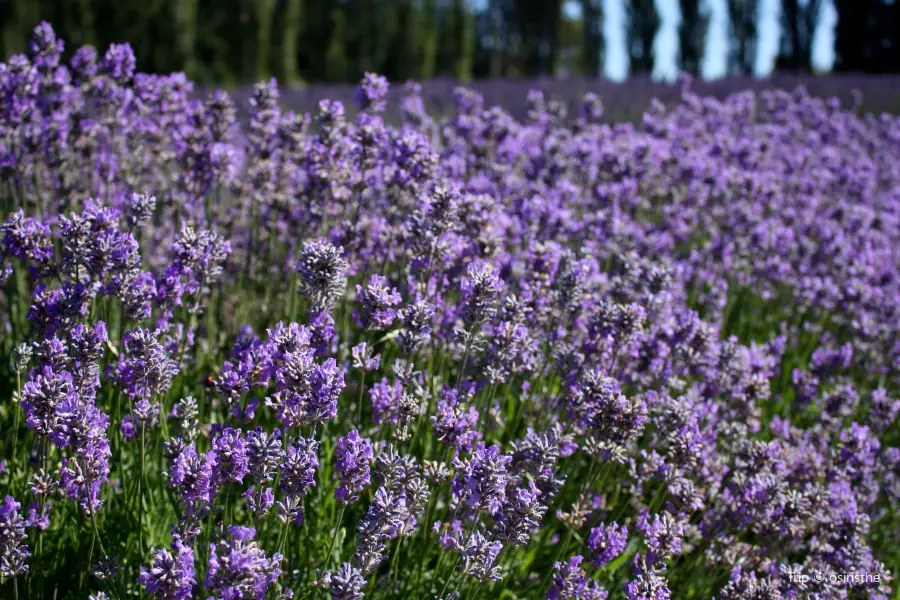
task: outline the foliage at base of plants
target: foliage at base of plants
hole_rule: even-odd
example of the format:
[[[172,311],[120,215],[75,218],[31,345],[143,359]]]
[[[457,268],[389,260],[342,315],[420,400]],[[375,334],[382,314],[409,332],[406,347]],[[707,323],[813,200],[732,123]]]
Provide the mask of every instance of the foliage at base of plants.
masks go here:
[[[456,112],[439,120],[424,112],[416,84],[407,85],[401,126],[383,122],[388,82],[369,73],[358,88],[353,119],[339,102],[323,101],[313,116],[282,111],[275,80],[256,85],[242,132],[227,92],[195,100],[185,76],[136,74],[129,45],[80,49],[63,65],[63,44],[46,23],[36,29],[30,53],[0,63],[0,354],[0,453],[0,594],[3,598],[120,599],[420,598],[590,600],[890,599],[900,562],[900,479],[898,299],[900,295],[900,119],[864,117],[803,93],[739,93],[722,102],[696,96],[686,81],[680,105],[651,107],[640,126],[604,123],[601,100],[589,95],[576,115],[532,92],[527,120],[519,122],[466,88],[455,91]]]

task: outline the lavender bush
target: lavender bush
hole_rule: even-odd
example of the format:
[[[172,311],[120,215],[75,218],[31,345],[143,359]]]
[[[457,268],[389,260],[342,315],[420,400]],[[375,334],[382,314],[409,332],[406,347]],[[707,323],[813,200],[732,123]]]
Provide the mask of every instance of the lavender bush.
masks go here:
[[[284,111],[275,81],[257,84],[241,127],[236,103],[223,91],[198,100],[185,76],[136,73],[129,45],[80,49],[63,65],[63,44],[46,24],[36,30],[31,53],[0,64],[0,318],[2,453],[0,523],[0,598],[116,599],[459,598],[806,600],[898,598],[892,580],[900,567],[900,118],[872,116],[797,92],[738,93],[721,100],[698,96],[686,81],[677,104],[653,103],[638,125],[605,123],[600,98],[589,94],[575,112],[533,91],[521,120],[468,89],[456,89],[450,116],[429,115],[416,85],[406,86],[401,125],[386,124],[388,82],[370,73],[360,84],[353,113],[336,101],[322,101],[313,115]]]

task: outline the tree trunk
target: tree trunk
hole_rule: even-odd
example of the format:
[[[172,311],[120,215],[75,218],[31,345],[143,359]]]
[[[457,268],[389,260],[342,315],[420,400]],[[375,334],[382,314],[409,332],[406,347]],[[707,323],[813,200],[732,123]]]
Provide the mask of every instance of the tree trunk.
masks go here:
[[[654,60],[653,53],[653,45],[660,21],[654,0],[631,0],[627,35],[631,62],[630,69],[633,74],[650,74],[653,69]]]
[[[505,48],[505,44],[502,12],[497,5],[497,0],[492,0],[490,10],[491,49],[489,59],[489,74],[491,78],[499,78],[503,76],[503,56]]]
[[[603,52],[603,32],[602,5],[599,0],[581,0],[582,14],[582,70],[585,75],[591,77],[597,76],[602,72]]]
[[[706,41],[707,31],[706,20],[700,13],[700,0],[680,0],[681,22],[679,29],[680,69],[684,71],[695,75],[699,73]]]
[[[755,55],[754,51],[756,38],[757,0],[728,0],[729,21],[731,25],[733,38],[736,39],[736,45],[729,53],[731,58],[729,68],[731,72],[745,75],[752,74],[755,66]]]
[[[348,73],[348,64],[345,52],[345,44],[346,40],[345,29],[345,19],[342,9],[335,7],[331,12],[330,16],[332,29],[328,49],[326,53],[326,77],[329,82],[337,83],[346,81]]]
[[[454,61],[454,76],[459,80],[465,82],[471,78],[474,49],[475,47],[473,15],[463,0],[454,0],[454,21],[456,29],[456,47],[458,51]]]
[[[176,27],[178,44],[184,71],[188,77],[194,78],[197,74],[196,51],[195,53],[198,9],[197,0],[178,0],[174,6]]]
[[[298,68],[298,44],[303,32],[303,0],[287,0],[283,33],[282,52],[282,65],[283,77],[288,84],[296,85],[302,82]]]
[[[275,0],[254,0],[254,5],[256,12],[256,53],[255,76],[257,80],[262,80],[268,78],[270,74],[270,67],[269,63],[270,51],[272,40],[271,34],[274,10],[275,6]]]
[[[422,10],[422,30],[420,56],[420,60],[418,70],[418,77],[422,80],[428,79],[434,76],[438,52],[438,31],[437,26],[435,0],[425,0]]]

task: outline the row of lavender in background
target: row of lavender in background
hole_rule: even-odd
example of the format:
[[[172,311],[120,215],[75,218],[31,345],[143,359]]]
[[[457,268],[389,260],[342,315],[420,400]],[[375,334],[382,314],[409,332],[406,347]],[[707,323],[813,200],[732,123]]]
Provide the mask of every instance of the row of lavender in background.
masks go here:
[[[527,118],[527,93],[539,89],[550,100],[563,102],[571,115],[576,115],[585,94],[594,94],[602,98],[605,106],[604,122],[639,122],[655,98],[670,106],[680,103],[684,78],[674,84],[638,76],[622,82],[594,78],[536,79],[497,79],[471,82],[468,87],[482,95],[487,106],[498,105],[519,121]],[[863,113],[900,113],[900,78],[890,75],[861,75],[837,74],[825,76],[780,73],[764,79],[736,76],[715,80],[697,80],[690,83],[692,91],[704,97],[710,96],[722,100],[734,93],[751,90],[758,94],[767,91],[792,91],[799,87],[805,88],[812,97],[838,98],[847,109]],[[350,110],[354,108],[355,85],[318,83],[306,87],[281,89],[281,105],[299,113],[308,112],[315,113],[321,99],[342,101]],[[437,78],[421,83],[421,95],[426,108],[432,115],[447,116],[455,111],[454,92],[458,84],[454,80]],[[390,122],[400,122],[399,104],[404,94],[402,85],[389,90],[386,114]],[[237,105],[239,121],[245,122],[248,117],[247,105],[252,93],[251,87],[232,90]],[[193,97],[204,98],[211,90],[199,87]]]
[[[900,308],[900,119],[866,116],[800,91],[701,97],[685,82],[678,103],[653,101],[638,123],[607,124],[599,96],[587,94],[576,111],[531,91],[520,120],[468,88],[453,90],[454,109],[432,117],[419,87],[409,83],[397,103],[398,125],[386,125],[388,82],[368,74],[356,90],[354,117],[337,101],[324,99],[310,115],[282,110],[275,81],[257,84],[240,125],[235,101],[221,90],[199,98],[185,77],[138,74],[128,45],[78,49],[67,66],[60,63],[63,46],[46,23],[37,28],[30,54],[0,63],[0,283],[0,349],[10,367],[0,379],[4,502],[0,507],[0,591],[4,598],[411,598],[682,599],[888,599],[898,567]]]

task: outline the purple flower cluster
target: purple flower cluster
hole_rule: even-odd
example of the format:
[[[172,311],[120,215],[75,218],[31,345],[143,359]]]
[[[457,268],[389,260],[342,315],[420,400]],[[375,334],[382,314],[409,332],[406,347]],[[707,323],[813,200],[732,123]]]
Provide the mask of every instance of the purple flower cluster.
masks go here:
[[[141,574],[138,580],[145,588],[148,595],[159,600],[190,600],[193,596],[193,587],[196,583],[194,565],[194,554],[191,547],[177,539],[173,541],[172,552],[164,548],[155,550],[153,564],[149,569],[141,566]]]
[[[336,456],[335,473],[340,477],[340,483],[336,489],[334,495],[335,499],[344,504],[355,502],[359,499],[359,493],[370,484],[370,465],[374,459],[373,449],[370,440],[360,437],[357,430],[352,430],[346,436],[339,439],[335,452]]]
[[[606,600],[607,592],[595,581],[591,581],[580,567],[584,559],[579,554],[564,562],[555,562],[551,588],[545,594],[545,600]]]
[[[477,429],[479,415],[477,410],[471,406],[467,408],[459,402],[459,394],[456,389],[446,388],[442,393],[443,399],[437,403],[436,410],[437,414],[431,417],[433,435],[438,442],[459,450],[470,451],[474,442],[481,436]]]
[[[396,316],[396,311],[393,307],[397,306],[402,300],[396,289],[391,287],[387,279],[380,275],[372,275],[365,286],[357,285],[357,300],[359,304],[357,315],[360,326],[366,330],[384,330],[390,328]]]
[[[455,499],[466,509],[477,513],[483,511],[494,515],[506,502],[509,464],[513,459],[508,455],[502,454],[499,446],[494,445],[487,448],[476,449],[469,458],[463,460],[455,459],[456,474],[451,485]]]
[[[320,423],[334,418],[337,410],[337,399],[344,387],[344,372],[332,357],[319,364],[315,362],[316,350],[312,345],[313,333],[309,328],[293,323],[286,325],[280,321],[276,328],[269,330],[269,338],[241,368],[242,373],[233,375],[240,380],[240,387],[232,385],[228,386],[230,390],[236,390],[231,396],[244,394],[252,386],[267,385],[269,378],[274,380],[275,392],[267,402],[277,409],[279,417],[287,428],[313,423]]]
[[[280,576],[283,557],[277,553],[268,558],[255,540],[256,532],[253,528],[230,526],[226,537],[214,544],[210,544],[209,563],[204,585],[217,600],[223,600],[241,598],[252,598],[256,600],[263,600],[267,595],[271,586]]]
[[[216,452],[212,451],[199,455],[194,446],[186,446],[175,459],[171,469],[170,484],[177,489],[183,501],[186,505],[191,507],[207,505],[211,502],[216,490],[215,476],[218,458]]]
[[[31,556],[26,543],[27,536],[25,531],[26,523],[19,513],[21,506],[12,496],[7,496],[0,508],[0,575],[10,578],[23,574],[28,570],[27,559]]]
[[[337,248],[325,240],[320,240],[309,242],[305,242],[299,254],[295,267],[299,281],[299,293],[307,298],[316,312],[330,309],[336,300],[344,293],[346,284],[346,273],[348,266],[342,255],[342,248]]]
[[[618,525],[614,522],[609,525],[602,524],[591,529],[588,539],[588,546],[591,551],[591,556],[595,566],[600,567],[604,566],[617,557],[624,551],[628,541],[628,535],[627,528],[623,525]]]
[[[105,325],[100,321],[91,330],[79,325],[72,328],[67,341],[56,336],[45,339],[38,347],[38,365],[32,368],[19,396],[19,402],[25,414],[27,426],[40,436],[53,443],[61,455],[61,465],[57,474],[59,487],[70,498],[77,501],[87,514],[103,505],[100,496],[101,485],[107,481],[110,469],[109,462],[111,451],[107,431],[110,419],[95,405],[99,370],[98,362],[103,357],[103,348],[107,341]],[[42,446],[44,454],[50,449]]]
[[[134,399],[149,399],[167,392],[178,369],[177,363],[171,357],[159,340],[160,332],[141,328],[126,333],[122,338],[123,349],[122,356],[116,367],[116,379],[126,395]]]
[[[418,84],[406,85],[398,123],[389,118],[390,85],[368,72],[356,92],[356,110],[326,99],[310,114],[291,113],[276,81],[259,82],[246,96],[202,92],[183,74],[141,74],[129,45],[74,49],[68,62],[50,25],[41,23],[27,52],[0,63],[0,244],[0,338],[3,435],[0,480],[9,494],[0,511],[1,594],[24,573],[29,595],[49,596],[52,582],[65,582],[79,598],[95,592],[96,578],[124,596],[245,598],[304,596],[313,578],[337,600],[359,600],[372,584],[383,596],[444,597],[454,583],[463,597],[497,593],[497,578],[517,597],[604,599],[598,580],[626,599],[890,598],[900,492],[900,301],[900,123],[894,115],[866,116],[798,89],[702,98],[684,81],[678,102],[654,102],[639,123],[609,123],[600,97],[587,93],[577,114],[538,91],[527,95],[524,121],[475,90],[458,88],[446,113],[430,116]],[[878,581],[798,584],[784,573],[877,573]],[[97,578],[69,576],[70,556],[84,556]],[[172,528],[172,543],[157,534],[163,524]]]

